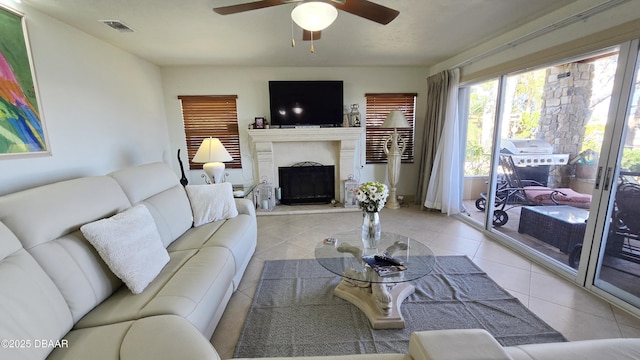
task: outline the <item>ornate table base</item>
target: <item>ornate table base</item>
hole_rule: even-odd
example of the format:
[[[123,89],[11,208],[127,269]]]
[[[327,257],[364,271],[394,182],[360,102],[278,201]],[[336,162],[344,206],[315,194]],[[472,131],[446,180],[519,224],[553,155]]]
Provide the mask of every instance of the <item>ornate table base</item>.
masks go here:
[[[405,327],[405,322],[400,310],[401,303],[409,296],[415,292],[415,287],[406,282],[396,283],[374,283],[351,281],[343,279],[338,285],[334,291],[335,295],[355,305],[368,317],[373,329],[400,329]]]

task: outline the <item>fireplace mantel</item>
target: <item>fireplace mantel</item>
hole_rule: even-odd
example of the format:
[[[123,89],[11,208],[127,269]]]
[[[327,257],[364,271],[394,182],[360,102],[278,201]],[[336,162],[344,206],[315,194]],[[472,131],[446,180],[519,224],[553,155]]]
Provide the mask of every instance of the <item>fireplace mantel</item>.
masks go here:
[[[254,129],[248,130],[248,134],[255,148],[256,159],[258,164],[258,180],[266,179],[277,186],[277,162],[274,156],[274,143],[284,143],[319,142],[338,143],[339,153],[334,164],[324,164],[336,166],[336,186],[341,188],[342,181],[347,179],[355,173],[354,159],[357,147],[364,131],[364,127],[337,127],[335,128],[300,128],[278,129]],[[300,161],[305,161],[309,159],[304,153],[303,143],[291,151],[296,153]],[[344,199],[338,187],[336,194],[341,194],[339,200]]]

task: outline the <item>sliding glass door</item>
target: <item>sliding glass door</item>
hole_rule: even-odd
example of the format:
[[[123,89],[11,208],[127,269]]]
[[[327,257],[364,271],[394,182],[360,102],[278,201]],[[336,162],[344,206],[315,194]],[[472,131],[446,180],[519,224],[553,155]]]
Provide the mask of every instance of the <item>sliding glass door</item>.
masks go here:
[[[465,171],[466,183],[485,181],[482,191],[475,190],[476,194],[466,194],[470,216],[493,231],[501,234],[522,246],[564,267],[569,267],[571,250],[581,242],[588,222],[599,156],[601,152],[618,59],[618,49],[614,48],[557,64],[502,76],[500,88],[498,79],[469,86],[470,94]],[[490,177],[491,159],[494,164],[494,171]],[[564,208],[548,207],[562,204]],[[554,231],[559,226],[563,231]]]
[[[617,78],[617,88],[620,94],[617,106],[610,111],[610,117],[616,120],[610,129],[611,143],[609,155],[599,163],[600,174],[596,185],[601,193],[602,203],[597,212],[597,225],[593,232],[597,235],[586,241],[582,249],[575,249],[583,254],[579,258],[588,264],[580,268],[587,273],[583,278],[587,285],[640,308],[640,146],[640,77],[638,49],[638,40],[625,45],[621,52],[621,63]]]
[[[640,73],[638,62],[638,40],[552,65],[505,75],[484,82],[466,85],[468,110],[464,193],[465,205],[470,219],[508,243],[574,279],[581,285],[622,304],[632,304],[635,312],[640,306]]]

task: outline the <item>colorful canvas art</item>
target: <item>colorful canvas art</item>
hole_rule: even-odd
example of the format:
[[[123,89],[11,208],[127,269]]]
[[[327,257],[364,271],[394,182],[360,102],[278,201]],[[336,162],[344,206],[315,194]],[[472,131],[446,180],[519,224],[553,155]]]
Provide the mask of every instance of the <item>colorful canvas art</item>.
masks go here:
[[[19,14],[4,8],[0,7],[0,156],[7,155],[48,153],[44,126],[39,110],[37,98],[37,93],[23,26],[23,17]]]

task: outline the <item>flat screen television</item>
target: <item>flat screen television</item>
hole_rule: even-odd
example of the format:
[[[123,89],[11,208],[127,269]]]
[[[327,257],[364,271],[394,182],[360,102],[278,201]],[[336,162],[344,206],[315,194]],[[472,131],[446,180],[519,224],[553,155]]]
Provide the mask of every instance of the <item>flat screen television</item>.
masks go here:
[[[270,120],[272,126],[291,127],[298,125],[309,126],[321,126],[326,127],[341,126],[343,113],[343,81],[269,81],[270,109]]]

